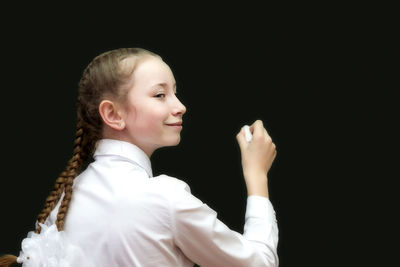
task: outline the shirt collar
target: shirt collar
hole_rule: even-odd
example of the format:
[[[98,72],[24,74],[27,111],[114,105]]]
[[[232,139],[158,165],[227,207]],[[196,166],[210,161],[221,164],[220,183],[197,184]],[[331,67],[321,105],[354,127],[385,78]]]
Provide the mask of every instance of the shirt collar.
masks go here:
[[[95,159],[97,155],[114,155],[122,157],[128,159],[143,168],[147,173],[149,177],[153,177],[152,169],[150,160],[146,153],[137,146],[131,143],[124,141],[112,139],[102,139],[97,141],[94,155]]]

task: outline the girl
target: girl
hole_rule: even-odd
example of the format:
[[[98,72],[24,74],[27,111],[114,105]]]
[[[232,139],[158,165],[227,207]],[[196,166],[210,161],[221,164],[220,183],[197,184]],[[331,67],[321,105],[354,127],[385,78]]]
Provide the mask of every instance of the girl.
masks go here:
[[[29,233],[22,243],[22,250],[19,256],[7,255],[0,258],[0,266],[9,266],[17,261],[25,266],[106,266],[192,266],[196,263],[201,266],[278,266],[277,246],[278,240],[278,230],[273,207],[268,198],[267,174],[276,155],[275,146],[260,120],[256,121],[249,127],[254,136],[250,142],[246,142],[244,128],[236,136],[241,151],[242,167],[248,194],[243,235],[231,230],[217,218],[217,213],[190,193],[189,186],[183,181],[164,175],[153,177],[150,158],[156,148],[179,145],[183,118],[186,108],[176,97],[176,85],[173,73],[160,56],[140,48],[125,48],[106,52],[94,58],[84,71],[79,83],[76,137],[74,143],[73,156],[56,182],[53,190],[45,201],[44,208],[37,218],[35,231]],[[92,157],[94,161],[85,165]]]

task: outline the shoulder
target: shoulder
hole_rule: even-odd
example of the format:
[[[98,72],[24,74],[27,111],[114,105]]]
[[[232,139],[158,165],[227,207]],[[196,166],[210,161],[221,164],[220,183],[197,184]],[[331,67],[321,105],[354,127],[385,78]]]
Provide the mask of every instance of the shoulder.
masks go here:
[[[118,197],[118,205],[121,206],[127,205],[130,207],[135,207],[139,209],[146,207],[152,207],[153,210],[166,210],[173,211],[179,206],[194,202],[198,205],[202,205],[201,201],[192,195],[189,185],[184,181],[175,177],[163,174],[158,176],[141,180],[141,182],[137,183],[131,187],[125,189],[125,193],[121,196]],[[120,202],[126,202],[123,204]]]
[[[192,194],[189,185],[184,181],[177,178],[162,174],[151,179],[150,180],[154,183],[151,186],[158,194],[165,198],[165,201],[172,210],[178,210],[182,208],[190,208],[203,206],[204,202]]]
[[[167,194],[175,194],[180,192],[183,193],[183,192],[190,193],[191,191],[189,186],[186,182],[182,180],[168,175],[162,174],[163,175],[156,176],[150,179],[150,183],[153,188],[154,186],[154,189],[158,189]]]
[[[148,225],[157,224],[167,226],[174,211],[174,207],[176,206],[177,199],[181,199],[186,196],[191,194],[189,186],[183,181],[177,178],[166,175],[161,175],[150,178],[138,179],[130,184],[125,184],[124,188],[120,187],[118,193],[113,195],[112,200],[113,204],[112,208],[115,216],[118,216],[119,220],[118,224],[135,221],[135,225]]]
[[[177,208],[183,206],[190,206],[194,205],[196,206],[200,206],[204,204],[201,200],[192,194],[190,187],[186,182],[180,179],[163,174],[150,179],[151,183],[150,185],[152,192],[158,195],[162,198],[164,198],[166,203],[171,207]]]

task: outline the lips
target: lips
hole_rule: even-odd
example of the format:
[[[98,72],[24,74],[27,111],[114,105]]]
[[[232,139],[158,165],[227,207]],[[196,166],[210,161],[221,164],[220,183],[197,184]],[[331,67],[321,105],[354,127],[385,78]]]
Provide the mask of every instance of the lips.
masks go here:
[[[173,126],[181,126],[182,125],[182,121],[180,122],[179,122],[168,124],[166,125]]]

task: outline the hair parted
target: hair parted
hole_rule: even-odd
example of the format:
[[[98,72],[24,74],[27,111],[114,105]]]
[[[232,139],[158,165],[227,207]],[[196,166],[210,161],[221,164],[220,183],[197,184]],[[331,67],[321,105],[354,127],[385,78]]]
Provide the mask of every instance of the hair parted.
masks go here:
[[[94,151],[96,142],[102,138],[102,133],[103,123],[98,109],[101,102],[106,96],[123,102],[128,91],[124,86],[128,83],[139,61],[147,56],[151,56],[160,58],[160,56],[148,50],[140,48],[121,48],[102,53],[94,58],[84,70],[78,85],[77,114],[77,118],[76,135],[73,144],[73,156],[68,162],[64,170],[56,180],[55,184],[53,189],[45,201],[44,207],[37,218],[37,223],[35,233],[40,233],[41,229],[39,223],[44,223],[47,218],[60,199],[64,192],[64,196],[59,207],[56,224],[59,231],[63,230],[64,225],[72,194],[72,188],[74,179],[80,172],[83,165],[92,155]],[[17,257],[10,255],[5,255],[0,258],[0,267],[6,267],[10,266],[16,262]],[[134,58],[133,64],[121,64],[126,58]]]

